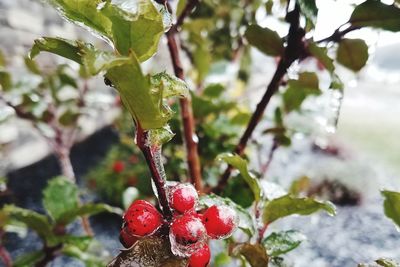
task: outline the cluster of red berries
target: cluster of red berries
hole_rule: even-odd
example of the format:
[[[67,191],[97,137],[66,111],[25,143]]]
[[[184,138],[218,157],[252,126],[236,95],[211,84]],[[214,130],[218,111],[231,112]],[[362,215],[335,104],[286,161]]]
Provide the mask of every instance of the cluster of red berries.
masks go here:
[[[237,223],[237,217],[235,211],[229,207],[225,206],[211,206],[203,212],[197,212],[196,207],[198,199],[198,195],[192,184],[186,184],[176,183],[167,187],[168,191],[169,203],[174,212],[173,217],[171,222],[166,222],[156,208],[148,202],[143,200],[137,200],[133,202],[124,215],[124,224],[120,236],[121,243],[126,247],[130,247],[141,237],[152,235],[163,225],[169,226],[169,237],[172,251],[175,255],[183,257],[189,257],[188,267],[204,267],[208,266],[210,259],[210,250],[207,243],[208,239],[219,239],[228,237],[235,230]]]

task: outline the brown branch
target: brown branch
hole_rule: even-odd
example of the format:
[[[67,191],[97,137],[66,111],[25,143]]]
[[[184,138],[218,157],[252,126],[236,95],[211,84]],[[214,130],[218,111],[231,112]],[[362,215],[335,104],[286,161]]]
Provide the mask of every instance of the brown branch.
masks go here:
[[[201,174],[200,159],[198,153],[198,140],[197,136],[195,132],[195,123],[190,96],[186,98],[180,99],[181,116],[183,125],[183,130],[184,142],[186,147],[188,167],[189,171],[190,181],[200,193],[203,187]],[[183,80],[185,79],[181,61],[180,60],[179,50],[175,35],[177,33],[172,29],[166,33],[168,46],[175,75],[179,78]],[[197,2],[196,0],[191,2]]]
[[[154,156],[154,152],[153,148],[149,146],[149,140],[148,131],[145,131],[138,123],[136,126],[136,141],[137,145],[141,150],[144,156],[149,167],[150,172],[155,186],[156,187],[158,200],[161,207],[165,219],[170,220],[172,217],[172,212],[169,206],[168,201],[167,194],[165,188],[165,179],[160,171],[160,166],[161,162],[157,162]]]
[[[288,69],[294,61],[298,59],[304,52],[304,46],[303,39],[305,32],[299,25],[300,11],[298,4],[296,4],[294,10],[288,13],[286,19],[290,24],[287,44],[283,55],[279,61],[277,68],[268,86],[264,95],[261,100],[257,105],[256,109],[252,115],[247,127],[235,149],[234,152],[240,155],[243,155],[245,148],[255,129],[261,119],[268,104],[273,95],[277,92],[281,82]],[[221,193],[227,182],[232,171],[232,166],[228,165],[225,171],[221,177],[218,184],[212,191],[217,194]]]

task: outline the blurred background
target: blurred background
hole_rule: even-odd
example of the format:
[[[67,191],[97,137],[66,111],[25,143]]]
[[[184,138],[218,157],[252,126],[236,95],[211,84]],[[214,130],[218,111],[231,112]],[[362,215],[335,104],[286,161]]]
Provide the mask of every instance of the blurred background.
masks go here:
[[[288,261],[297,267],[351,266],[383,257],[400,260],[400,238],[395,226],[384,216],[379,188],[400,191],[400,79],[400,34],[363,29],[348,35],[352,38],[364,38],[370,46],[370,56],[366,67],[356,74],[338,66],[338,73],[345,85],[344,93],[327,91],[320,96],[307,99],[303,105],[304,112],[289,114],[287,121],[290,126],[299,130],[292,137],[290,146],[277,149],[265,175],[271,181],[289,189],[295,181],[301,181],[307,193],[329,199],[338,205],[338,215],[333,218],[321,214],[308,217],[293,217],[286,219],[272,229],[298,229],[308,237],[298,249],[287,254]],[[78,87],[89,87],[89,93],[85,94],[85,105],[77,123],[79,130],[75,135],[71,157],[76,176],[87,200],[101,201],[124,207],[124,198],[130,199],[151,194],[148,176],[147,169],[133,142],[133,125],[130,118],[122,109],[116,92],[105,85],[101,77],[86,79],[76,76]],[[0,203],[15,203],[20,206],[42,212],[41,192],[50,178],[59,174],[60,170],[46,139],[31,123],[13,116],[15,111],[0,101],[0,178]],[[81,39],[106,46],[84,30],[62,19],[54,9],[34,0],[0,0],[0,47],[7,61],[7,68],[13,75],[13,79],[28,83],[38,83],[26,69],[24,59],[36,38],[43,36],[59,36],[71,39]],[[275,69],[276,61],[253,49],[250,79],[246,88],[231,77],[239,70],[238,64],[222,62],[212,65],[206,79],[207,84],[222,83],[232,98],[247,112],[253,111]],[[328,36],[351,15],[351,5],[363,1],[337,1],[318,1],[319,12],[315,40]],[[208,151],[221,150],[230,151],[238,137],[237,128],[224,128],[224,121],[215,121],[215,125],[201,130],[200,150]],[[93,218],[93,227],[97,237],[112,256],[121,248],[117,240],[120,220],[116,215],[98,215]],[[273,140],[258,131],[249,153],[253,170],[259,171],[264,166]],[[166,166],[168,175],[174,179],[185,176],[183,150],[166,145]],[[158,55],[144,63],[145,69],[153,73],[166,70],[172,74],[165,40],[161,40]],[[40,246],[34,236],[28,233],[32,241],[21,246],[21,238],[11,235],[6,244],[14,257]],[[54,56],[42,54],[37,61],[45,69],[51,69],[57,64],[68,64],[66,74],[79,72],[78,66]],[[257,13],[260,25],[276,29],[282,37],[287,31],[287,26],[261,9]],[[226,147],[216,149],[206,146],[207,139],[201,137],[212,136],[215,127],[222,127],[227,137]],[[81,266],[70,259],[60,258],[50,266]],[[214,184],[218,168],[210,168],[207,173],[210,184]],[[306,65],[293,66],[288,74],[307,69]],[[179,139],[179,121],[171,121],[177,130]],[[70,98],[72,93],[63,89],[64,98]],[[266,129],[267,120],[259,125],[260,130]],[[273,108],[268,107],[267,117],[273,113]],[[212,152],[206,162],[213,160]],[[278,104],[273,98],[272,106]]]

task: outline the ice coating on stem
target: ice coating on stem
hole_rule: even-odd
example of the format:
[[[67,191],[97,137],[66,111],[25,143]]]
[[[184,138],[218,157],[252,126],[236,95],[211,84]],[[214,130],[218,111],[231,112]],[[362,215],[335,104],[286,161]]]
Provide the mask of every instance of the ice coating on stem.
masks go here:
[[[153,157],[153,159],[155,166],[160,178],[161,178],[161,185],[163,190],[165,191],[166,189],[166,175],[162,160],[162,156],[161,147],[160,145],[150,145],[150,151]],[[154,193],[157,198],[158,200],[159,198],[158,190],[153,180],[152,181],[152,188]],[[160,209],[163,209],[162,205]]]

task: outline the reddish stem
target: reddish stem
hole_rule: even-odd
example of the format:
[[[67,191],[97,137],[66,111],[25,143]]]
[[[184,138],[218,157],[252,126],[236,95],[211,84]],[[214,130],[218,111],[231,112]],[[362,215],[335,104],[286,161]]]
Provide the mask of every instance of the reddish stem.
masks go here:
[[[200,160],[198,153],[198,138],[195,132],[195,123],[190,96],[189,97],[180,99],[181,116],[183,125],[183,131],[184,141],[187,153],[187,160],[190,178],[190,181],[200,193],[203,187],[202,182]],[[166,33],[167,38],[168,46],[173,66],[175,74],[177,77],[183,80],[185,79],[183,70],[182,65],[180,59],[178,45],[175,37],[176,31],[172,30]]]
[[[172,212],[169,206],[168,201],[167,194],[165,188],[165,180],[163,176],[160,172],[159,168],[157,164],[163,164],[160,162],[155,162],[154,151],[156,151],[149,146],[148,137],[148,131],[146,131],[137,123],[136,132],[136,142],[138,146],[141,150],[145,158],[150,170],[154,184],[156,188],[159,202],[165,219],[170,220],[172,217]],[[157,146],[156,149],[160,149]]]
[[[257,243],[261,243],[264,235],[266,231],[268,228],[269,224],[265,224],[263,227],[258,230],[258,236]]]

